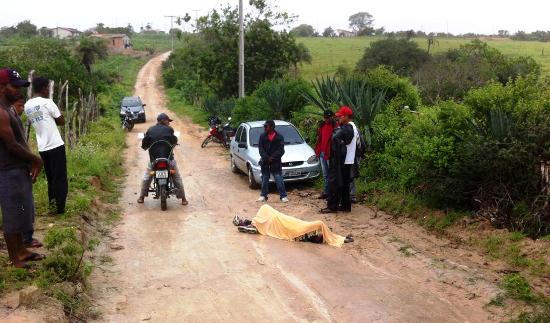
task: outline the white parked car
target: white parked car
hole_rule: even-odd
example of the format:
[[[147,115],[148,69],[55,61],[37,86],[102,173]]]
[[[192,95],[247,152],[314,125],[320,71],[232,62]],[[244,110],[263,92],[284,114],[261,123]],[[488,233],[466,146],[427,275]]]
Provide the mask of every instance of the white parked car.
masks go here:
[[[285,153],[282,158],[283,177],[285,182],[291,182],[308,180],[316,178],[320,175],[320,162],[313,149],[309,146],[296,128],[289,122],[277,120],[275,130],[285,138]],[[259,164],[260,158],[258,145],[260,136],[264,131],[264,121],[245,122],[239,126],[230,144],[231,168],[233,172],[237,173],[241,171],[248,175],[249,187],[254,189],[259,187],[261,183],[261,168]],[[274,181],[272,177],[269,181]]]

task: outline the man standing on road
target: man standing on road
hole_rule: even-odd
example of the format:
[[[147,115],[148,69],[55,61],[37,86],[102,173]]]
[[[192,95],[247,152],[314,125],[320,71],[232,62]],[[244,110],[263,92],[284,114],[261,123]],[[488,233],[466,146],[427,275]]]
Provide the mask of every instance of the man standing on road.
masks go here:
[[[282,173],[282,163],[281,159],[285,152],[284,147],[284,137],[275,131],[275,122],[272,120],[267,120],[264,125],[264,133],[260,135],[259,142],[260,163],[262,175],[261,195],[257,202],[264,202],[268,200],[269,186],[269,181],[272,174],[273,176],[280,195],[280,200],[284,203],[289,202],[285,188]]]
[[[42,158],[48,184],[48,196],[50,204],[55,204],[56,210],[56,214],[63,214],[65,211],[66,200],[68,192],[67,166],[65,145],[60,133],[58,126],[63,126],[65,123],[64,117],[55,103],[49,97],[49,79],[42,77],[37,77],[33,79],[33,85],[34,97],[25,103],[25,113],[35,129],[38,149],[39,153]]]
[[[315,150],[316,154],[319,158],[321,162],[321,166],[323,174],[323,178],[324,182],[323,192],[320,194],[319,199],[326,199],[328,196],[328,172],[330,155],[330,151],[331,141],[334,130],[336,127],[336,122],[334,119],[334,113],[330,110],[324,110],[324,120],[320,122],[318,129],[317,140]]]
[[[352,146],[355,145],[353,128],[349,123],[353,114],[352,110],[348,107],[344,106],[339,109],[336,115],[339,119],[339,127],[335,129],[334,133],[332,137],[329,165],[329,196],[327,200],[327,207],[321,210],[321,213],[335,213],[339,211],[347,212],[351,212],[351,204],[349,187],[350,183],[350,171],[353,164],[353,158],[355,151]]]
[[[17,268],[29,268],[25,261],[39,260],[43,257],[26,249],[23,243],[23,233],[30,233],[32,238],[34,215],[34,204],[32,192],[32,184],[36,179],[42,167],[42,160],[31,152],[25,140],[25,133],[20,119],[15,110],[10,107],[20,96],[20,87],[29,87],[29,82],[21,79],[19,73],[10,69],[0,69],[0,179],[0,207],[2,211],[4,236],[11,262]]]
[[[170,168],[176,172],[173,175],[174,184],[177,190],[176,195],[177,198],[182,200],[182,205],[188,205],[186,198],[182,179],[176,162],[171,151],[167,152],[163,151],[165,146],[152,147],[155,142],[162,141],[166,141],[173,146],[177,145],[178,139],[174,134],[174,131],[170,124],[173,120],[169,118],[167,114],[163,113],[160,113],[157,118],[157,124],[154,126],[148,129],[142,142],[142,149],[147,150],[151,148],[150,155],[157,156],[170,154]],[[148,194],[150,185],[153,178],[151,174],[153,165],[150,161],[148,167],[145,173],[142,182],[140,196],[137,201],[139,203],[144,203],[144,199]]]

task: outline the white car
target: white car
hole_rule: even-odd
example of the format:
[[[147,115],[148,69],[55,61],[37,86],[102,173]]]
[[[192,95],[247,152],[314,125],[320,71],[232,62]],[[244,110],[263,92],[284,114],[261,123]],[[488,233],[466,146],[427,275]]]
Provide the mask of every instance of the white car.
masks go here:
[[[283,177],[285,182],[291,182],[308,180],[313,179],[319,176],[321,171],[320,166],[320,162],[313,149],[309,146],[296,128],[289,122],[277,120],[275,130],[285,138],[285,153],[282,158]],[[248,175],[249,187],[253,189],[258,188],[261,183],[261,168],[259,164],[260,158],[258,145],[260,136],[264,131],[264,121],[245,122],[239,126],[230,144],[231,170],[236,173],[241,171]],[[273,175],[269,181],[274,182]]]

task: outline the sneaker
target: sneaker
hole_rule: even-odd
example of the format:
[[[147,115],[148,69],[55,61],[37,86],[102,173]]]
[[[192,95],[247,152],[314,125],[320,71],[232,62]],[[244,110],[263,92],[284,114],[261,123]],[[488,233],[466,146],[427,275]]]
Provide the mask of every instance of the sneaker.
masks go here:
[[[280,199],[282,203],[288,203],[289,201],[290,200],[286,197]]]
[[[235,226],[239,226],[240,225],[242,220],[241,219],[238,215],[235,215],[232,222]]]
[[[240,226],[238,227],[238,231],[243,233],[256,234],[258,233],[257,229],[253,226],[251,225],[247,225],[249,226]]]
[[[258,202],[266,202],[267,200],[267,198],[263,196],[261,196],[255,201]]]

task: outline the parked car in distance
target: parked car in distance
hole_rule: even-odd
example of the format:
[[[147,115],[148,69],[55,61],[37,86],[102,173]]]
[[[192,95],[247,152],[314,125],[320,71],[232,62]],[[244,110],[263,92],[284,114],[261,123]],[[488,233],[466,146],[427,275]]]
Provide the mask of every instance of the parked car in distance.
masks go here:
[[[136,122],[146,122],[145,104],[142,102],[139,96],[133,96],[131,97],[124,97],[121,102],[120,113],[122,119],[125,115],[125,110],[129,110],[132,114],[133,113],[136,119]]]
[[[313,149],[309,146],[296,128],[289,122],[277,120],[275,130],[285,138],[285,153],[282,158],[283,176],[285,182],[293,182],[314,179],[320,175],[320,162]],[[260,158],[258,145],[260,136],[264,131],[264,121],[245,122],[239,126],[230,144],[230,150],[231,168],[234,173],[241,171],[248,175],[249,187],[253,189],[259,187],[261,183],[261,168],[259,164]],[[274,181],[272,176],[270,182]]]

